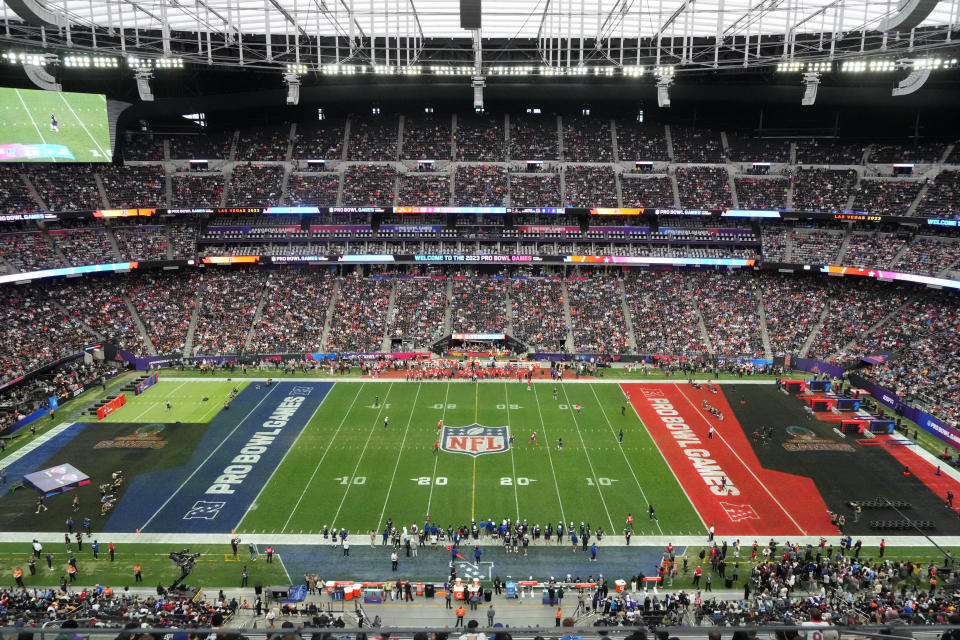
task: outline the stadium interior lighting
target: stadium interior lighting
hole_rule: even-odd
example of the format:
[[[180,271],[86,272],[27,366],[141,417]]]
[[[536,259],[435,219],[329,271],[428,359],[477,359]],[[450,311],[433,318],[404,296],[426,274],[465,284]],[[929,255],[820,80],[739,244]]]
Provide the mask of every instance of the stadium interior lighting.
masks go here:
[[[508,66],[498,65],[490,68],[489,71],[491,75],[512,76],[526,76],[532,74],[534,70],[534,66]]]
[[[645,67],[638,65],[634,66],[627,66],[623,67],[622,72],[624,76],[631,77],[642,77],[645,73]]]
[[[96,68],[100,69],[115,68],[119,67],[119,61],[117,57],[96,55],[97,56],[81,55],[76,55],[72,54],[64,57],[63,60],[64,66],[71,68]]]
[[[8,51],[1,54],[4,61],[10,64],[29,64],[39,66],[45,65],[45,60],[43,54]]]
[[[891,72],[897,69],[897,64],[892,60],[871,60],[868,64],[868,70],[871,72]]]
[[[593,68],[594,75],[613,76],[616,69],[612,66],[604,67],[597,66]]]
[[[308,73],[308,69],[307,65],[296,63],[288,63],[286,66],[286,73],[289,74],[304,75]]]
[[[354,75],[360,73],[365,73],[365,67],[360,67],[353,65],[327,64],[320,67],[321,74],[326,75]]]
[[[841,71],[845,73],[856,73],[865,72],[867,69],[867,62],[863,60],[847,60],[842,63],[841,67]]]
[[[153,69],[153,59],[141,58],[134,56],[127,56],[127,63],[129,67],[135,70],[144,69]]]
[[[788,62],[782,62],[778,63],[776,70],[781,73],[799,72],[803,66],[801,62],[797,61],[790,61]]]
[[[298,105],[299,103],[301,80],[300,75],[296,73],[286,73],[282,75],[287,88],[286,104],[293,106]]]
[[[157,60],[155,66],[160,69],[183,69],[183,63],[182,59],[178,58],[168,58],[164,57]]]
[[[816,61],[806,62],[794,60],[790,61],[781,62],[777,64],[776,71],[780,73],[794,73],[798,72],[813,73],[822,73],[832,71],[832,63],[829,61]]]
[[[818,89],[820,82],[820,74],[815,72],[803,73],[803,82],[805,87],[803,96],[801,102],[802,106],[810,106],[814,105],[816,100]]]
[[[142,101],[153,101],[154,99],[150,85],[150,81],[153,77],[152,71],[148,68],[141,68],[135,68],[135,79],[139,95]]]
[[[653,73],[657,78],[672,77],[675,75],[675,67],[671,65],[662,65],[654,67]]]

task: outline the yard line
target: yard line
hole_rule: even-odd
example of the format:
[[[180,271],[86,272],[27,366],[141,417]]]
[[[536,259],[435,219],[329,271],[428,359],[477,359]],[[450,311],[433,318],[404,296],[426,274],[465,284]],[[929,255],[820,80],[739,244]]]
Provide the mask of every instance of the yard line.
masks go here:
[[[135,422],[141,417],[152,410],[155,406],[161,402],[152,402],[145,410],[129,421],[130,422]]]
[[[38,126],[29,109],[23,99],[19,91],[19,90],[14,89],[23,107],[35,128],[43,144],[47,144],[45,139]],[[56,156],[54,156],[52,161],[57,162]]]
[[[708,529],[708,525],[701,515],[684,489],[682,484],[676,473],[670,465],[660,448],[654,441],[654,446],[673,476],[683,492],[693,510],[701,521],[704,533]],[[641,418],[637,409],[634,405],[631,399],[621,384],[620,389],[624,396],[628,405],[633,408],[636,416],[648,434],[652,436]]]
[[[288,583],[292,583],[290,575],[284,564],[281,556],[278,552],[273,555],[275,555],[281,566],[287,578]]]
[[[475,506],[476,482],[477,456],[473,456],[472,485],[471,514],[471,520],[475,520]],[[475,423],[477,423],[479,406],[478,397],[479,385],[475,383]]]
[[[296,446],[300,438],[307,429],[310,423],[332,392],[333,388],[332,385],[322,400],[306,422],[294,441],[283,455],[280,461],[274,468],[267,480],[262,486],[260,490],[248,506],[243,515],[237,522],[234,528],[238,528],[240,524],[257,502],[260,496],[268,485],[277,471],[282,465],[287,456]],[[283,529],[279,532],[283,534]]]
[[[249,411],[207,456],[167,499],[144,524],[138,528],[142,531],[185,486],[210,459],[227,441],[252,414],[257,409],[279,388],[279,384],[275,386]]]
[[[637,485],[643,499],[649,506],[651,503],[647,498],[628,458],[623,448],[622,443],[618,442],[619,448],[630,471]],[[593,385],[589,385],[591,389],[611,432],[616,439],[617,437],[612,424],[609,419],[597,394]],[[663,531],[659,523],[659,519],[655,519],[657,527],[662,535]]]
[[[58,92],[59,96],[61,99],[77,120],[80,125],[93,142],[104,158],[109,159],[113,155],[105,153],[103,149],[99,143],[89,131],[84,123],[64,96],[62,92]]]
[[[554,465],[552,461],[552,456],[550,451],[549,440],[546,434],[546,426],[542,414],[538,397],[537,389],[537,385],[532,385],[535,396],[534,396],[537,407],[544,436],[544,441],[547,446],[547,453],[557,493],[559,507],[561,512],[561,521],[566,522],[564,511],[555,469]]]
[[[405,442],[413,416],[416,410],[416,404],[422,385],[418,383],[416,393],[408,420],[398,452],[396,462],[386,494],[383,507],[377,524],[376,531],[379,531],[388,502],[395,480],[396,473],[401,459]]]
[[[561,384],[568,407],[568,410],[573,418],[577,432],[583,446],[585,455],[599,495],[600,499],[611,525],[611,532],[616,531],[616,526],[613,521],[604,499],[597,475],[596,474],[581,431],[574,411],[566,391],[566,388]]]
[[[740,462],[747,471],[778,506],[803,535],[807,535],[805,531],[797,522],[754,472],[748,464],[744,461],[733,447],[729,444],[718,430],[714,430],[714,434],[730,451]],[[674,383],[676,389],[703,420],[705,424],[710,425],[709,421],[700,410],[688,397],[678,385]]]
[[[435,451],[433,472],[431,478],[431,482],[429,491],[428,502],[426,513],[429,515],[432,502],[432,496],[436,475],[436,470],[438,465],[439,453]],[[445,419],[445,415],[447,403],[449,396],[450,382],[449,380],[445,395],[441,418],[441,422]]]
[[[335,526],[337,518],[343,507],[352,484],[352,478],[355,476],[369,443],[373,433],[376,429],[379,418],[385,406],[394,383],[391,383],[385,395],[379,411],[378,412],[356,464],[348,480],[348,484],[337,510],[331,522],[331,527]]]
[[[284,532],[302,501],[308,489],[315,477],[332,446],[332,445],[353,408],[366,383],[361,383],[355,396],[348,409],[329,442],[301,494],[280,531],[282,533]],[[333,389],[331,389],[328,396],[332,393]]]
[[[514,485],[515,499],[517,513],[516,517],[518,522],[520,517],[518,492],[516,476],[515,461],[513,447],[510,447],[510,452],[512,472],[514,478],[513,485]],[[507,413],[508,423],[508,428],[507,437],[509,442],[510,426],[511,421],[510,416],[510,408],[508,386],[506,382],[504,382],[505,398],[505,405]]]

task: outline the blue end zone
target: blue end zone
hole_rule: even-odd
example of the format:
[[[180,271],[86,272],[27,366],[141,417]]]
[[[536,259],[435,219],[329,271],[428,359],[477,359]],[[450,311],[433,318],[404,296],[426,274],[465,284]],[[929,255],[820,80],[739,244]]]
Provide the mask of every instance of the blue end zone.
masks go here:
[[[8,482],[13,483],[19,481],[26,474],[61,463],[74,461],[75,455],[57,457],[60,451],[66,447],[73,439],[87,427],[89,423],[80,422],[72,424],[56,435],[51,437],[31,451],[6,467]],[[77,463],[77,468],[85,474],[90,470],[81,463]],[[0,493],[0,497],[11,495],[7,490]]]
[[[231,404],[230,411],[222,411],[211,421],[207,432],[189,461],[181,467],[137,476],[105,526],[105,531],[140,531],[174,533],[225,533],[235,528],[333,386],[333,382],[279,382],[269,387],[249,384]]]

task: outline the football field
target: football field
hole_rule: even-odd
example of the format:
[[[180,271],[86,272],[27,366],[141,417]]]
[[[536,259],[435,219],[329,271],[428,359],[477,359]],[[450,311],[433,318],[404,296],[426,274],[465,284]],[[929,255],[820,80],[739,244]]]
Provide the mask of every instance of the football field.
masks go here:
[[[23,162],[110,162],[112,156],[105,96],[101,94],[89,94],[3,88],[0,93],[0,160]],[[51,115],[58,121],[57,132],[51,128]]]
[[[429,382],[337,383],[237,527],[239,532],[307,533],[320,531],[325,525],[357,534],[382,531],[389,519],[399,527],[427,521],[443,527],[487,520],[518,519],[532,523],[583,522],[621,536],[628,513],[634,514],[636,535],[701,534],[706,528],[617,384],[578,384],[558,385],[542,384],[497,383]],[[648,505],[654,505],[658,519],[648,518]],[[436,429],[442,419],[446,432]]]

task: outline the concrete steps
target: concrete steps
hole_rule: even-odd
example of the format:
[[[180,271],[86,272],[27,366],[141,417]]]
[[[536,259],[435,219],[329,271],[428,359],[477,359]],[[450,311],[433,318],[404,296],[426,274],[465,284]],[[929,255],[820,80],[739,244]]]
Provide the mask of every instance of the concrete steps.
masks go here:
[[[758,298],[758,314],[761,339],[766,360],[773,358],[766,318],[763,294],[762,289],[759,285],[755,285]]]
[[[268,273],[263,283],[261,295],[245,339],[243,348],[245,352],[250,349],[252,341],[254,337],[256,328],[262,317],[263,308],[270,294],[271,290],[269,286],[270,282],[271,274]]]
[[[620,279],[618,285],[619,297],[627,331],[628,344],[631,353],[637,353],[637,346],[631,314],[625,296],[625,287],[623,279]]]
[[[565,345],[568,353],[574,353],[576,350],[572,330],[572,317],[569,302],[569,292],[566,285],[566,281],[562,279],[561,284],[563,300],[563,307],[564,321],[566,329],[566,336]]]
[[[804,343],[799,354],[800,357],[806,357],[816,337],[822,328],[828,312],[828,306],[825,305],[817,321],[814,325]]]
[[[198,323],[200,307],[202,303],[200,287],[199,286],[194,299],[194,307],[192,311],[187,333],[184,344],[184,356],[189,356],[193,355],[193,346],[196,330]]]
[[[395,304],[396,300],[396,290],[398,281],[395,277],[391,282],[391,289],[386,314],[385,316],[386,320],[384,324],[385,327],[381,348],[383,352],[390,352],[391,339],[390,332],[390,327],[391,321],[394,316],[396,308]]]
[[[333,291],[327,310],[324,326],[321,337],[321,350],[325,351],[330,329],[330,322],[340,296],[341,286],[341,279],[337,278],[334,283]]]
[[[158,354],[143,323],[132,302],[126,294],[122,294],[122,298],[127,307],[136,327],[142,338],[149,356],[157,356]]]

